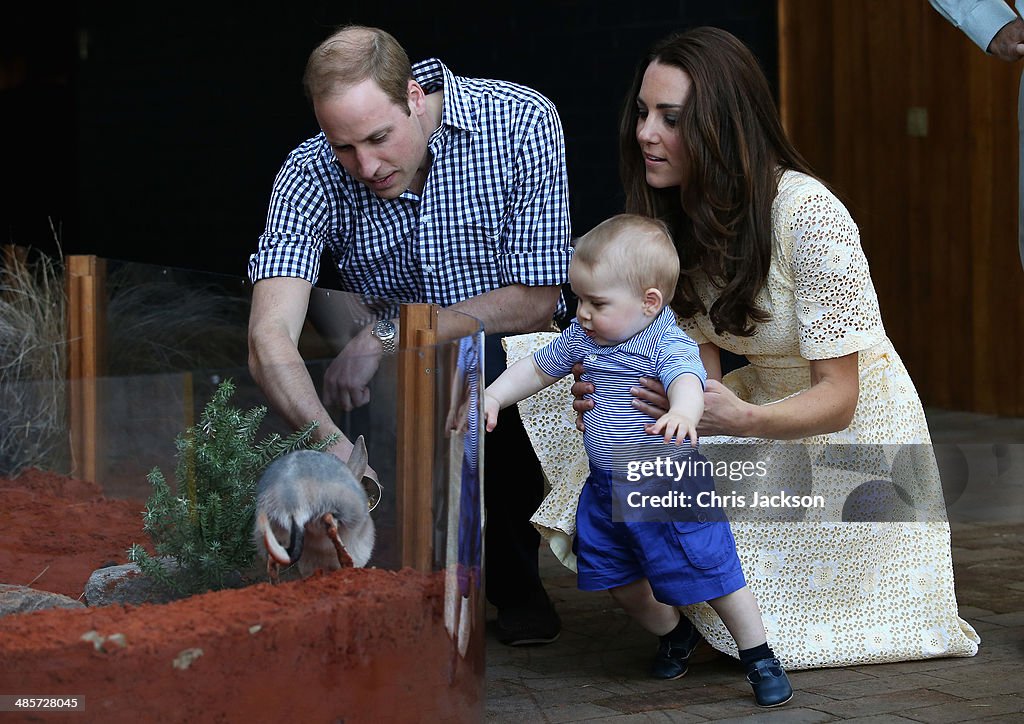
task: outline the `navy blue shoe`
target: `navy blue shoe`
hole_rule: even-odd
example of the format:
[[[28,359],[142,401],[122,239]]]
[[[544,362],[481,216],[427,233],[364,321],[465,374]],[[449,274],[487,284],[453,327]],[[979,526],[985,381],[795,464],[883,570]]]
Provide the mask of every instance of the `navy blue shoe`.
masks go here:
[[[683,677],[688,671],[688,660],[702,639],[696,628],[692,628],[690,634],[684,642],[672,642],[664,638],[660,640],[658,651],[653,660],[651,667],[651,676],[658,679],[671,680]]]
[[[793,690],[787,675],[778,658],[758,660],[749,666],[747,672],[747,681],[751,684],[757,704],[762,707],[773,707],[780,706],[788,702],[793,696]]]

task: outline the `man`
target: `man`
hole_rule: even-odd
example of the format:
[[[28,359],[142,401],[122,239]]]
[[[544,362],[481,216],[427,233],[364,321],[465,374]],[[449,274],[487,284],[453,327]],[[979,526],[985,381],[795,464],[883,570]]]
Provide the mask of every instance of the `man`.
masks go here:
[[[930,0],[933,7],[951,23],[962,31],[985,52],[1007,62],[1015,62],[1024,58],[1024,20],[1002,0]],[[1021,261],[1024,266],[1024,76],[1023,74],[1018,99],[1019,161],[1018,243]],[[1018,14],[1024,12],[1024,2],[1016,0],[1015,5]]]
[[[394,353],[398,320],[366,326],[344,348],[325,374],[323,404],[296,349],[323,247],[330,250],[341,284],[347,291],[405,301],[436,303],[482,320],[486,331],[487,382],[502,371],[501,335],[550,329],[571,255],[564,145],[560,122],[552,103],[533,90],[507,82],[457,77],[435,58],[412,65],[394,37],[376,28],[349,26],[336,32],[311,53],[303,81],[322,132],[292,151],[276,178],[265,231],[248,267],[254,285],[249,330],[251,372],[275,408],[295,427],[317,419],[321,436],[340,432],[323,405],[338,403],[345,411],[369,403],[369,384],[384,354]],[[537,566],[539,536],[528,521],[543,497],[542,474],[519,421],[504,436],[488,436],[485,474],[487,598],[498,608],[498,638],[506,644],[545,643],[557,639],[561,624],[540,581]],[[344,460],[353,445],[344,437],[330,450]]]

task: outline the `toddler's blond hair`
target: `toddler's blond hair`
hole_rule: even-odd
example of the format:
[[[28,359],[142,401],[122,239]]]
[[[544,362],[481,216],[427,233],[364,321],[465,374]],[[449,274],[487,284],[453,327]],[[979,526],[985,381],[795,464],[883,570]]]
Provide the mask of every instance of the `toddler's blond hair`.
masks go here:
[[[585,265],[593,272],[609,273],[623,281],[640,295],[650,288],[657,288],[664,296],[664,305],[668,306],[674,296],[679,276],[679,258],[666,225],[659,220],[634,214],[621,214],[603,221],[577,240],[572,263]]]

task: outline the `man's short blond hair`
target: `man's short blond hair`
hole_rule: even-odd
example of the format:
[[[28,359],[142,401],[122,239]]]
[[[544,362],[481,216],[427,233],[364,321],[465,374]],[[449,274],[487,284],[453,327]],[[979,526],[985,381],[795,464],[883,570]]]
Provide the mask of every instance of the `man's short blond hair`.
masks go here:
[[[595,272],[610,273],[623,281],[640,295],[650,288],[656,288],[663,294],[665,307],[673,300],[678,281],[680,265],[678,255],[667,226],[659,220],[634,214],[620,214],[600,223],[576,242],[572,263],[585,265]]]
[[[309,56],[302,81],[307,95],[312,102],[341,93],[368,79],[372,79],[392,101],[404,108],[408,114],[408,84],[412,77],[411,63],[405,51],[394,37],[382,29],[356,25],[349,25],[339,29],[319,45]]]

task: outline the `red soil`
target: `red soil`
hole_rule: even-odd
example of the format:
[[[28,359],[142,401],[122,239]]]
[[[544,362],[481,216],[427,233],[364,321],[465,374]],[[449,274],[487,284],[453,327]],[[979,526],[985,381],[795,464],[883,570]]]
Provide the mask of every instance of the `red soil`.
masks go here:
[[[162,721],[476,721],[483,716],[483,631],[475,627],[464,659],[444,627],[445,582],[443,573],[424,574],[409,570],[348,569],[299,581],[215,592],[164,605],[49,610],[0,618],[0,694],[85,697],[85,713],[67,713],[67,720],[115,722]],[[142,542],[140,503],[105,500],[95,484],[32,471],[13,481],[0,481],[0,583],[27,584],[38,576],[32,587],[78,597],[91,571],[109,562],[125,563],[125,551],[132,542]],[[476,621],[483,621],[478,601]],[[92,641],[81,638],[92,631]]]
[[[79,598],[92,571],[110,563],[127,564],[126,550],[133,543],[141,543],[152,551],[148,537],[143,534],[141,512],[145,505],[139,501],[103,499],[99,486],[90,482],[29,469],[13,481],[0,479],[0,583],[22,585]]]

